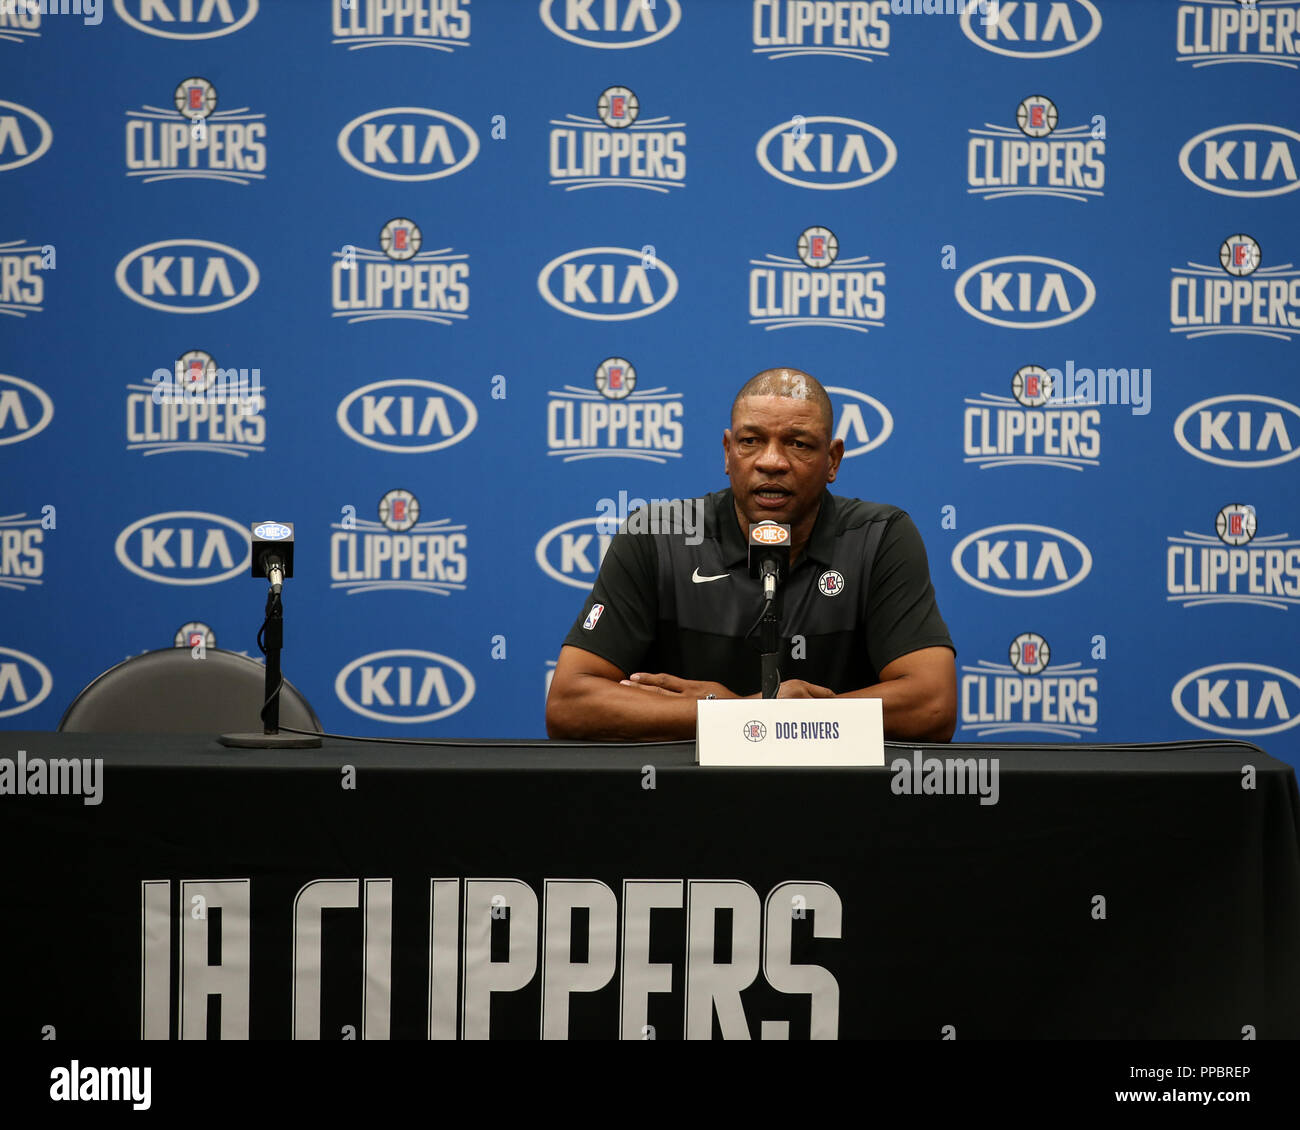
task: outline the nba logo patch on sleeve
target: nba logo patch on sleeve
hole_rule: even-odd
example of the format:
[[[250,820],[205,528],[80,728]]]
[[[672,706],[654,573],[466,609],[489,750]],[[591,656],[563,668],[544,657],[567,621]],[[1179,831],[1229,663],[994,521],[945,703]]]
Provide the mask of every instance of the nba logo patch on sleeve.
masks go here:
[[[604,610],[604,605],[600,603],[594,603],[583,623],[584,630],[592,630],[596,625]]]

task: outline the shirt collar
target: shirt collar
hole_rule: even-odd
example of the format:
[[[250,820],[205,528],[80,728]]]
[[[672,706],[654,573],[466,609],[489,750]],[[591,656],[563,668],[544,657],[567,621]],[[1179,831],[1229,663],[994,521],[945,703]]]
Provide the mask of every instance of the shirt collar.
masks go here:
[[[719,493],[716,512],[724,566],[731,567],[748,558],[748,541],[741,532],[732,490],[728,488]],[[828,491],[823,491],[820,508],[809,540],[804,549],[804,556],[829,565],[832,561],[835,539],[835,497]]]

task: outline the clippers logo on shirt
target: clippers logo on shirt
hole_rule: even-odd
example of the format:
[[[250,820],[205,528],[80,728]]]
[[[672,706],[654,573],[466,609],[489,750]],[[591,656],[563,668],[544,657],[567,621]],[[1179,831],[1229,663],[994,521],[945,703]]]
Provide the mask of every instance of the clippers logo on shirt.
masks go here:
[[[845,582],[842,574],[834,570],[828,570],[821,574],[818,581],[819,591],[826,596],[837,596],[843,591]]]
[[[590,630],[594,629],[600,618],[604,610],[605,606],[600,603],[594,603],[583,623],[584,630]]]

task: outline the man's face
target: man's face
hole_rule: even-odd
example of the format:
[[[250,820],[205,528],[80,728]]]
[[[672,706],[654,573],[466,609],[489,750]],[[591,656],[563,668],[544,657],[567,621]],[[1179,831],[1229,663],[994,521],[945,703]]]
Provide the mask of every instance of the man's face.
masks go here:
[[[834,481],[843,452],[842,440],[831,441],[828,430],[814,401],[776,396],[759,396],[742,399],[732,422],[734,426],[723,433],[725,466],[739,509],[750,524],[768,520],[796,526],[814,513],[825,486]]]

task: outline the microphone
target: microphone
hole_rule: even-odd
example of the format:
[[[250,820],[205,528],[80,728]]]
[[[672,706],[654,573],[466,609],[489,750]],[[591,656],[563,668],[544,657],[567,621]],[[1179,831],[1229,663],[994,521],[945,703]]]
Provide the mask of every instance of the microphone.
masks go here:
[[[264,577],[270,580],[272,593],[280,594],[283,581],[293,576],[293,554],[294,532],[291,524],[270,521],[254,524],[252,531],[251,576],[255,578]]]
[[[790,569],[791,545],[791,526],[769,521],[764,521],[750,526],[748,563],[750,576],[762,579],[765,600],[773,600],[778,585],[783,582]]]

